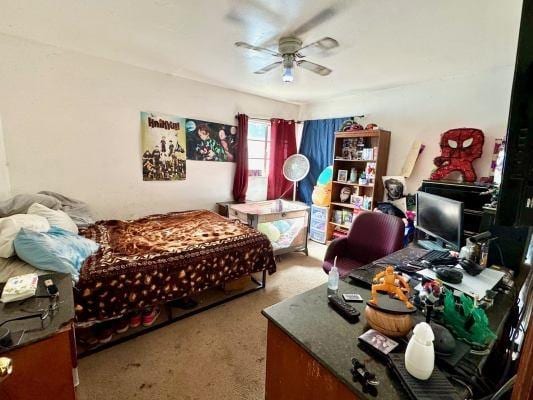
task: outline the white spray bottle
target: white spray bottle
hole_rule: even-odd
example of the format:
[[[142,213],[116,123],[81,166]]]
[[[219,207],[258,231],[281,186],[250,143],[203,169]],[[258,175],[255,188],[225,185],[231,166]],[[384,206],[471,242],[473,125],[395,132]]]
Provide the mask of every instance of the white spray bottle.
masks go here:
[[[335,257],[334,262],[334,264],[329,273],[328,278],[328,289],[333,291],[337,291],[338,290],[339,278],[339,273],[337,267],[336,268],[337,257]]]

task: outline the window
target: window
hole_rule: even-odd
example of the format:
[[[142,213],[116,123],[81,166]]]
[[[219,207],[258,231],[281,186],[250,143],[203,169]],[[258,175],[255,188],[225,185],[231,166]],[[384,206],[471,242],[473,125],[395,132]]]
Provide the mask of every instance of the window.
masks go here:
[[[270,123],[261,121],[254,120],[249,121],[248,130],[248,162],[249,176],[268,177],[270,142]]]
[[[248,201],[257,201],[266,200],[267,193],[269,162],[270,146],[270,123],[267,121],[249,120],[248,129],[248,166],[249,174],[248,187],[246,197]]]

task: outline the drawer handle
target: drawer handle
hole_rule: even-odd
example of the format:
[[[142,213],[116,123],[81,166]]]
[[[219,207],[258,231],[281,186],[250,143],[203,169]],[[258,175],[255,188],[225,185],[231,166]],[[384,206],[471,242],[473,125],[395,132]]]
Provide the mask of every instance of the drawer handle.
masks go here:
[[[4,380],[6,378],[13,373],[13,364],[11,359],[6,357],[0,357],[0,381]]]

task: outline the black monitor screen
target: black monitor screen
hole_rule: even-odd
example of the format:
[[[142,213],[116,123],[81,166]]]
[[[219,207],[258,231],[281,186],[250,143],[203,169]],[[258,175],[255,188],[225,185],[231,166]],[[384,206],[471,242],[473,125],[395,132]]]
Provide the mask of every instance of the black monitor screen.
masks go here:
[[[440,239],[451,245],[457,250],[461,247],[463,231],[463,203],[443,197],[430,194],[423,192],[417,192],[417,205],[416,228],[435,238]]]

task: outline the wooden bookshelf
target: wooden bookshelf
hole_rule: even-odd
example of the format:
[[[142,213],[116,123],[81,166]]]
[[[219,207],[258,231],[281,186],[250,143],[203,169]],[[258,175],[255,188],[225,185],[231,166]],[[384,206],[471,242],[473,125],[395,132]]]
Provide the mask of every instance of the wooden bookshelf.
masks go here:
[[[383,199],[383,190],[382,177],[386,175],[389,151],[390,137],[390,131],[379,130],[364,130],[349,132],[339,132],[335,133],[333,164],[333,175],[328,233],[328,241],[332,238],[334,229],[345,231],[349,228],[344,223],[340,224],[332,221],[334,214],[336,210],[352,211],[357,208],[349,202],[340,202],[340,193],[343,187],[350,187],[352,194],[365,197],[370,200],[369,212]],[[359,178],[362,171],[366,170],[368,162],[375,164],[375,169],[373,181],[366,184],[359,184]],[[366,149],[374,149],[369,160],[364,160],[360,151],[355,144],[360,141]],[[338,181],[338,170],[346,170],[348,182]],[[356,182],[348,181],[352,167],[357,171]],[[345,141],[354,144],[349,151],[344,146]]]
[[[349,159],[339,158],[335,158],[334,161],[339,162],[357,163],[364,163],[371,162],[375,162],[378,160],[367,160]]]
[[[329,222],[333,225],[336,226],[345,230],[349,230],[350,226],[342,224],[338,224],[334,222]]]
[[[334,181],[332,182],[335,183],[344,185],[360,187],[374,187],[374,185],[368,185],[370,184],[365,185],[361,185],[357,183],[348,182]]]
[[[334,202],[330,203],[335,206],[349,208],[355,208],[355,206],[353,204],[349,203]]]

